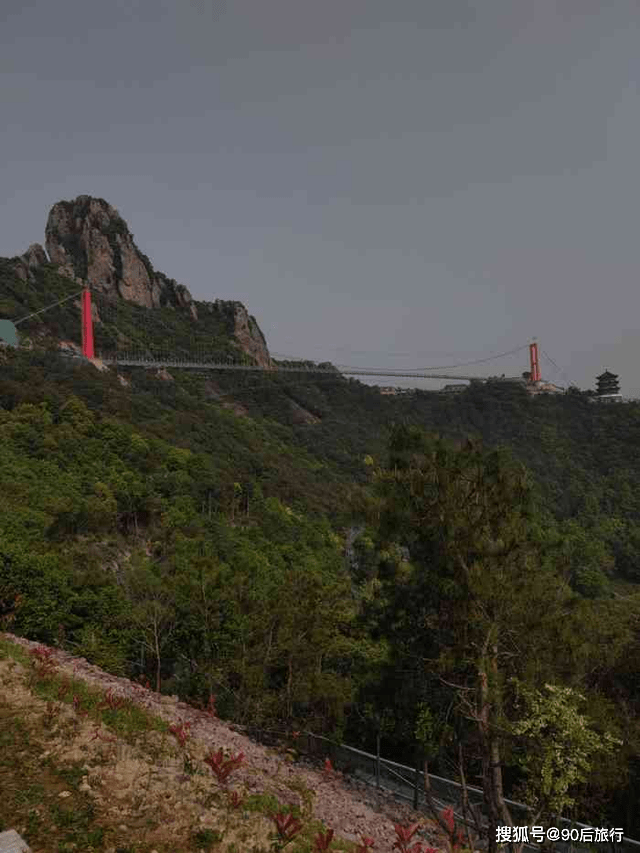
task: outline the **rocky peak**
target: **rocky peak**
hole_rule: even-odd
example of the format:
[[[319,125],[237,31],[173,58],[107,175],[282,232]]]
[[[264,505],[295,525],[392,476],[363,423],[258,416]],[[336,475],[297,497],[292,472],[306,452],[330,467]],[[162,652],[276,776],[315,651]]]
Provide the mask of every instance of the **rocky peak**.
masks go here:
[[[30,245],[27,251],[22,255],[15,259],[15,268],[16,275],[24,281],[33,280],[34,276],[34,270],[43,265],[49,262],[46,252],[40,244],[36,243]]]
[[[52,262],[67,276],[112,296],[117,296],[147,308],[155,308],[167,305],[176,308],[187,308],[196,320],[197,312],[187,288],[153,269],[150,261],[136,246],[127,224],[115,208],[103,199],[82,195],[71,201],[62,201],[55,204],[50,211],[45,231],[46,247]]]
[[[82,195],[71,201],[60,201],[51,208],[46,227],[46,248],[52,263],[56,265],[61,273],[83,284],[88,283],[92,288],[112,297],[119,297],[150,309],[166,306],[189,311],[194,320],[198,320],[198,309],[217,314],[224,320],[227,330],[236,340],[240,348],[262,366],[269,367],[271,362],[265,339],[257,323],[242,303],[236,301],[194,302],[187,288],[154,269],[148,257],[139,250],[126,223],[117,210],[103,199]],[[48,262],[43,248],[36,244],[23,256],[25,275],[32,263]]]
[[[22,256],[22,257],[30,268],[34,269],[49,262],[47,255],[43,247],[37,243],[32,243],[27,250]]]

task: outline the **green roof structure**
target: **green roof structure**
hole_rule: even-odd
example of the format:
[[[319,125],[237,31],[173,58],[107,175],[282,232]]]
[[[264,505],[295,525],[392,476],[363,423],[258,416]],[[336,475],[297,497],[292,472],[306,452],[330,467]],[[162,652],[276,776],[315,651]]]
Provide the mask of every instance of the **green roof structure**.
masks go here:
[[[17,332],[15,326],[11,321],[4,319],[0,319],[0,341],[16,348],[19,344]]]

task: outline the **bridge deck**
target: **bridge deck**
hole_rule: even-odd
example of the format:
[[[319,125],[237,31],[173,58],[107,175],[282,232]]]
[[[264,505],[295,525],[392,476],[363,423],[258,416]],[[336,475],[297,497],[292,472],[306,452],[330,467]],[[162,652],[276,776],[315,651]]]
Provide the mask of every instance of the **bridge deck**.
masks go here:
[[[226,370],[279,373],[283,372],[354,376],[371,376],[409,378],[440,379],[455,381],[486,381],[487,377],[451,375],[449,374],[376,370],[363,368],[331,368],[302,366],[282,366],[264,367],[257,365],[246,365],[223,362],[201,361],[196,361],[171,357],[164,359],[150,359],[109,356],[99,356],[105,364],[147,368],[154,367],[160,368]]]

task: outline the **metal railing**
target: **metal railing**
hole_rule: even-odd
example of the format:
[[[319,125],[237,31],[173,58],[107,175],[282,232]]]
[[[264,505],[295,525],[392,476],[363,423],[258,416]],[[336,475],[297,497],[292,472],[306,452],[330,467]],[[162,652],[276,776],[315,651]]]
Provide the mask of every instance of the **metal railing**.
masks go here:
[[[424,774],[421,769],[408,766],[307,731],[301,732],[295,739],[290,733],[246,727],[246,733],[258,740],[274,745],[285,742],[299,752],[321,761],[329,758],[333,767],[380,791],[381,795],[409,804],[429,815],[424,789]],[[475,830],[475,826],[469,818],[465,821],[463,810],[463,786],[458,782],[429,773],[430,792],[435,805],[439,808],[452,808],[457,822]],[[596,850],[600,853],[640,853],[640,841],[623,836],[622,842],[604,842],[554,841],[552,847],[561,853],[579,853],[583,851]],[[530,826],[530,807],[516,801],[505,799],[513,817],[522,826]],[[466,785],[468,803],[484,818],[484,799],[482,790],[474,786]],[[557,816],[552,825],[560,829],[594,829],[591,825]],[[531,839],[530,843],[525,844],[525,850],[540,853],[542,846]]]

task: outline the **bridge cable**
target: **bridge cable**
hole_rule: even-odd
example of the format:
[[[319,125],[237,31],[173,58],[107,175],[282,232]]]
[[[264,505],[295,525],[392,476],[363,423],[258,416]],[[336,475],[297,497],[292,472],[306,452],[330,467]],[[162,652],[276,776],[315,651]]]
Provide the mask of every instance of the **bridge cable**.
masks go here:
[[[26,320],[36,316],[71,299],[81,295],[84,291],[84,287],[83,290],[79,291],[56,302],[44,308],[25,316],[14,322],[14,326],[18,325]]]
[[[500,358],[517,353],[527,348],[530,345],[526,344],[512,350],[497,354],[487,357],[451,365],[437,366],[433,367],[407,368],[407,372],[435,371],[437,370],[450,369],[484,363]],[[362,369],[373,370],[379,368],[356,368],[351,365],[339,364],[335,366],[350,369]]]
[[[570,379],[564,370],[558,366],[554,360],[543,350],[541,350],[543,354],[547,359],[555,368],[560,374],[567,383],[568,384],[572,384]]]

